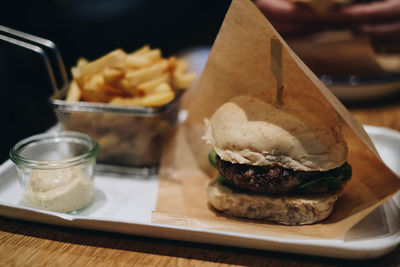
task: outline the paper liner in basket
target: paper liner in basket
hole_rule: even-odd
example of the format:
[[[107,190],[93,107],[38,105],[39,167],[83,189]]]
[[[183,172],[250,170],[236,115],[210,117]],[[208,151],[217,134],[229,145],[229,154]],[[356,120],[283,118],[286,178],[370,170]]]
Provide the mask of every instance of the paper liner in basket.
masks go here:
[[[153,222],[208,229],[214,229],[251,234],[286,237],[334,238],[344,235],[347,231],[375,208],[390,198],[400,187],[400,180],[380,159],[370,139],[358,123],[345,108],[291,50],[253,3],[248,0],[234,0],[229,9],[213,46],[201,78],[197,86],[191,90],[187,96],[186,102],[189,113],[188,120],[173,133],[165,146],[159,176],[160,182],[157,205],[152,217]],[[313,225],[299,226],[282,226],[263,221],[232,218],[225,217],[208,206],[205,185],[216,173],[210,168],[207,158],[207,154],[211,148],[201,138],[204,134],[204,118],[209,118],[219,106],[235,96],[245,94],[257,95],[267,101],[276,98],[276,81],[270,69],[270,38],[276,38],[281,42],[282,48],[281,74],[283,90],[282,100],[295,98],[302,107],[316,116],[328,126],[340,124],[349,149],[348,160],[353,169],[353,176],[346,186],[343,197],[338,201],[331,216],[325,221]]]

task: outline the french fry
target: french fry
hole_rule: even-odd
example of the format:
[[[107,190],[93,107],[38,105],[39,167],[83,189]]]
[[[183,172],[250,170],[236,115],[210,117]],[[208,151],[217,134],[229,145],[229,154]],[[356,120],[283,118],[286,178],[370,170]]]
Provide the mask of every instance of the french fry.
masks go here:
[[[142,55],[147,58],[153,62],[160,60],[162,58],[162,54],[160,49],[154,49],[150,51]]]
[[[183,60],[178,59],[176,60],[175,61],[175,67],[173,71],[172,79],[172,83],[175,89],[184,89],[188,87],[193,82],[195,78],[195,74],[193,73],[186,73],[187,67],[187,62]]]
[[[173,92],[171,86],[167,83],[163,82],[165,83],[162,83],[158,86],[156,87],[152,93],[152,94],[163,93],[169,92]]]
[[[111,94],[118,95],[122,96],[127,94],[124,91],[117,87],[115,87],[109,84],[105,83],[100,85],[100,89],[105,92]]]
[[[141,104],[144,106],[148,106],[152,107],[157,106],[161,106],[166,104],[170,102],[174,99],[175,95],[174,92],[170,91],[172,92],[163,92],[161,93],[148,95],[142,98],[142,102],[140,103],[139,101],[139,104]]]
[[[106,67],[108,68],[104,68],[103,75],[105,83],[114,84],[125,76],[125,73],[123,69]]]
[[[114,83],[110,82],[114,78],[116,82],[124,73],[122,72],[118,72],[118,70],[116,69],[107,68],[103,71],[102,75],[101,73],[97,73],[89,77],[92,77],[88,80],[83,87],[84,89],[88,89],[88,87],[92,87],[88,90],[94,89],[92,90],[97,89],[102,91],[108,94],[119,95],[125,95],[124,91],[119,88],[115,85],[115,81]],[[108,97],[106,97],[106,99],[111,99]]]
[[[160,106],[168,103],[174,99],[175,95],[172,91],[168,92],[164,92],[153,94],[147,95],[143,97],[139,97],[125,98],[117,97],[113,98],[110,102],[110,104],[122,105],[127,106],[150,106],[148,107]]]
[[[155,79],[147,81],[143,83],[137,85],[137,90],[143,91],[147,93],[152,91],[160,85],[160,84],[165,83],[169,83],[171,79],[169,73],[164,73],[166,74],[163,74],[159,77]]]
[[[87,89],[82,89],[82,100],[92,102],[101,102],[105,103],[110,101],[111,99],[115,97],[115,95],[113,95],[101,90],[99,90],[96,88],[85,88]]]
[[[97,102],[107,102],[116,96],[112,94],[106,90],[105,91],[106,86],[104,82],[104,78],[101,74],[97,73],[89,77],[85,77],[85,81],[83,84],[85,85],[81,88],[82,90],[82,98],[84,101]]]
[[[169,63],[173,71],[176,67],[176,64],[177,58],[174,56],[172,56],[168,58]]]
[[[89,63],[80,67],[78,67],[80,72],[76,72],[76,77],[73,71],[74,78],[79,78],[82,76],[87,75],[91,75],[102,71],[104,68],[109,67],[113,67],[117,66],[122,63],[125,59],[127,55],[126,54],[122,49],[117,49],[96,60]]]
[[[81,74],[80,67],[76,66],[77,67],[72,67],[71,70],[72,77],[75,79],[79,79],[82,75]]]
[[[77,67],[81,67],[88,64],[90,62],[86,59],[81,57],[81,58],[78,59],[77,63]]]
[[[67,94],[66,101],[76,102],[80,100],[81,96],[81,91],[76,81],[74,79],[71,83]]]
[[[85,77],[84,82],[84,86],[81,88],[84,89],[84,90],[89,88],[96,89],[100,90],[101,85],[105,83],[104,78],[100,73],[97,73],[90,76]]]
[[[135,86],[146,81],[156,78],[162,75],[167,69],[169,65],[167,60],[162,60],[148,67],[137,70],[135,70],[127,71],[125,76],[127,80],[128,80],[131,87]]]
[[[161,59],[161,52],[159,49],[155,49],[148,52],[137,55],[138,54],[129,55],[127,56],[126,61],[125,61],[128,66],[134,68],[140,68],[145,67]]]
[[[178,59],[174,59],[174,73],[184,73],[187,69],[187,62],[184,60]]]
[[[126,78],[124,78],[118,81],[118,87],[120,88],[126,93],[131,96],[134,96],[138,94],[138,91],[136,87],[131,85],[130,81]]]
[[[182,73],[178,72],[173,74],[173,85],[175,89],[185,89],[189,87],[190,85],[194,80],[196,76],[194,73]]]
[[[129,54],[130,55],[139,55],[149,52],[151,50],[149,45],[145,45],[139,49],[136,50]]]
[[[151,61],[150,61],[145,57],[142,55],[131,55],[133,56],[128,56],[126,60],[126,65],[131,68],[139,68],[150,65]]]

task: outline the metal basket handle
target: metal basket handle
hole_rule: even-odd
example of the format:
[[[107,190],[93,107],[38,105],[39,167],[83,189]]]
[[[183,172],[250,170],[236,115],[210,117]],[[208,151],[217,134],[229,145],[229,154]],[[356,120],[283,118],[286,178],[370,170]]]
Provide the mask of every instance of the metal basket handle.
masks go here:
[[[60,91],[68,85],[68,80],[67,75],[63,61],[59,50],[55,43],[49,40],[29,34],[19,31],[0,25],[0,40],[29,50],[41,55],[45,65],[54,93],[56,93]],[[61,80],[58,84],[54,73],[54,69]],[[53,56],[55,60],[52,65],[52,58],[48,56],[48,52]]]

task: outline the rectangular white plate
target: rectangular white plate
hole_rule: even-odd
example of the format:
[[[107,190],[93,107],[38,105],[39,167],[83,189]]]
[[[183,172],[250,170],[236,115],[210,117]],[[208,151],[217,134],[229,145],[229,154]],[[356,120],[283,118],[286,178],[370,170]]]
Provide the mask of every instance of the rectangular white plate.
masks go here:
[[[95,179],[95,200],[93,204],[83,211],[76,215],[72,215],[46,211],[25,207],[22,202],[18,179],[18,175],[12,162],[7,161],[0,166],[0,215],[12,218],[79,228],[108,231],[154,237],[241,247],[322,256],[358,259],[374,258],[385,254],[396,248],[400,241],[400,193],[386,203],[378,208],[365,218],[344,236],[338,239],[295,239],[259,236],[222,231],[157,224],[151,223],[151,214],[156,205],[158,182],[156,175],[149,178],[120,176],[111,174],[97,173]],[[378,127],[364,126],[383,159],[395,172],[400,173],[400,132]]]

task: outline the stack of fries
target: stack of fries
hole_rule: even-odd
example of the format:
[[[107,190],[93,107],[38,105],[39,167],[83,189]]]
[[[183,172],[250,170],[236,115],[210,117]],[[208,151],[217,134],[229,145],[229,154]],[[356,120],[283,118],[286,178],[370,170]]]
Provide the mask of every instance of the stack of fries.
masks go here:
[[[66,99],[68,101],[79,101],[100,102],[128,106],[138,106],[155,107],[165,105],[174,99],[176,91],[187,88],[195,78],[195,73],[187,73],[187,61],[173,57],[163,58],[160,49],[152,49],[147,45],[131,53],[126,53],[121,49],[117,49],[94,61],[90,62],[83,58],[79,59],[76,66],[71,69],[73,80],[70,85]]]

